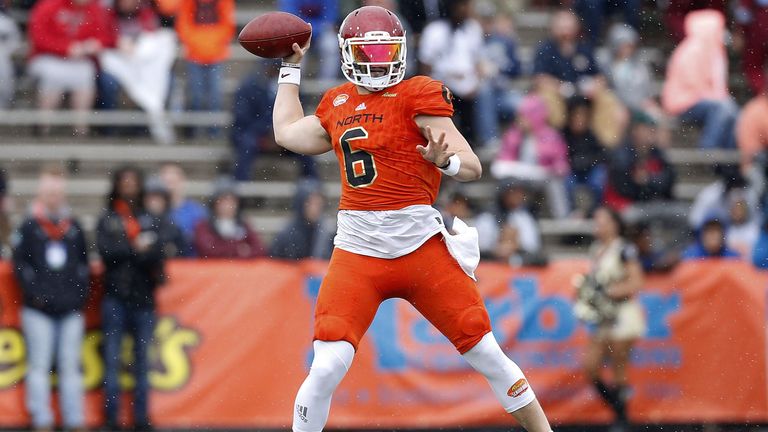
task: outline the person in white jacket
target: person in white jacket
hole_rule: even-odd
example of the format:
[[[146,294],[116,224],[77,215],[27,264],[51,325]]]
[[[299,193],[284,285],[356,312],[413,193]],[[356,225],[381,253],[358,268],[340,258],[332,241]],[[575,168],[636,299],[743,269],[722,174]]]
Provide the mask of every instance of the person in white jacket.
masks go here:
[[[19,47],[21,42],[21,37],[17,24],[3,10],[3,1],[0,0],[0,110],[9,109],[12,103],[15,91],[15,74],[12,56]]]

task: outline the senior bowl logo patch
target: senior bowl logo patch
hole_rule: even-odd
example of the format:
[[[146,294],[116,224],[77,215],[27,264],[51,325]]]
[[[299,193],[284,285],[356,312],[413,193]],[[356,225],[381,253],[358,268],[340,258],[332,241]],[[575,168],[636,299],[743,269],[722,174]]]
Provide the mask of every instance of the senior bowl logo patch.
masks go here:
[[[516,398],[526,392],[529,388],[527,381],[523,378],[521,378],[511,386],[507,393],[508,396]]]
[[[334,107],[336,107],[346,103],[349,98],[350,97],[346,94],[341,94],[337,96],[336,97],[333,102]]]

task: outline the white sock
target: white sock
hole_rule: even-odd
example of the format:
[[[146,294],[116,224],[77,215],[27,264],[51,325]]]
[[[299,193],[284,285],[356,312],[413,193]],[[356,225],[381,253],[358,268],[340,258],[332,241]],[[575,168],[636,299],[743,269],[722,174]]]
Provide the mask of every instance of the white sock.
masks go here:
[[[506,412],[510,413],[526,406],[535,399],[534,393],[520,368],[504,354],[491,332],[482,337],[480,342],[467,352],[463,356],[474,369],[483,374],[490,384],[497,398],[502,405]]]
[[[327,421],[333,392],[341,381],[351,365],[354,354],[354,349],[352,345],[345,341],[326,342],[322,341],[314,341],[314,358],[308,376],[298,391],[294,407],[292,431],[297,432],[318,432],[322,431]]]

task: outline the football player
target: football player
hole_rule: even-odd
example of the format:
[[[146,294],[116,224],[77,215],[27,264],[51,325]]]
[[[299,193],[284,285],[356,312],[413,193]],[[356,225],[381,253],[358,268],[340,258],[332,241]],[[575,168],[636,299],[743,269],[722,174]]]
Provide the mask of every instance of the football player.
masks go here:
[[[338,158],[343,183],[335,248],[317,300],[314,331],[314,357],[308,377],[299,389],[293,413],[293,432],[321,432],[328,418],[332,393],[349,369],[357,346],[373,319],[381,301],[394,297],[404,298],[449,339],[471,366],[486,377],[499,401],[529,432],[551,432],[550,425],[530,386],[519,367],[505,355],[492,334],[489,317],[473,280],[478,258],[476,233],[457,220],[453,229],[463,234],[453,235],[446,231],[440,213],[433,207],[443,175],[465,182],[481,178],[481,163],[451,121],[453,111],[451,92],[440,82],[421,75],[404,81],[406,62],[405,32],[398,18],[385,8],[369,6],[354,10],[342,23],[338,37],[342,54],[342,72],[349,82],[326,91],[314,115],[305,116],[299,97],[301,60],[308,48],[293,44],[294,54],[283,59],[273,115],[276,143],[291,151],[314,156],[333,150]]]

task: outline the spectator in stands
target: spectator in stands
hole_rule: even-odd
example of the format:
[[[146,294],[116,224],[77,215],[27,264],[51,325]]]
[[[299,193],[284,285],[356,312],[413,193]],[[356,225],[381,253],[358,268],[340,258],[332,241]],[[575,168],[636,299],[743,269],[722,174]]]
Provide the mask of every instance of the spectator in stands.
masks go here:
[[[590,121],[595,134],[606,147],[614,147],[620,140],[623,135],[627,120],[626,110],[608,87],[595,58],[593,48],[579,39],[580,27],[578,18],[572,11],[560,10],[552,16],[550,24],[550,38],[537,47],[534,63],[534,85],[536,93],[543,97],[549,108],[550,123],[557,128],[565,127],[566,107],[566,100],[575,95],[581,95],[593,100],[593,117]]]
[[[242,216],[240,198],[236,189],[236,184],[227,179],[219,179],[214,186],[214,191],[210,199],[210,210],[211,216],[209,220],[199,222],[195,228],[194,235],[194,244],[197,255],[203,258],[254,258],[264,255],[264,249],[258,236]]]
[[[272,127],[272,103],[275,89],[267,84],[268,79],[278,72],[276,67],[267,66],[257,68],[243,80],[234,95],[233,122],[230,138],[234,154],[233,172],[235,181],[248,181],[252,179],[252,172],[253,164],[262,148],[271,143],[273,138]],[[296,159],[300,165],[300,177],[317,178],[316,166],[313,157],[289,152],[285,154]],[[265,81],[265,71],[267,76]]]
[[[247,181],[251,179],[251,171],[253,163],[264,141],[272,137],[272,103],[274,96],[266,81],[262,70],[257,70],[246,77],[241,83],[234,95],[233,124],[231,131],[231,141],[234,153],[234,164],[233,168],[234,178],[238,181]]]
[[[728,60],[724,44],[725,30],[725,19],[720,12],[709,10],[691,12],[686,18],[686,39],[674,50],[667,67],[667,74],[662,93],[663,108],[671,115],[676,116],[685,124],[700,124],[702,128],[698,146],[703,149],[724,148],[735,148],[734,126],[738,113],[738,108],[728,93]]]
[[[536,95],[529,95],[521,102],[516,123],[504,135],[501,147],[491,167],[492,174],[496,179],[514,178],[534,182],[546,191],[551,213],[555,218],[565,218],[568,212],[568,202],[565,185],[565,178],[569,173],[566,145],[558,131],[549,126],[547,122],[548,118],[547,106],[541,98]]]
[[[529,187],[524,182],[505,180],[499,184],[499,191],[495,208],[478,216],[475,221],[479,236],[479,244],[481,257],[487,259],[499,259],[514,266],[527,265],[546,265],[546,258],[542,253],[541,234],[537,223],[527,205]]]
[[[110,13],[110,25],[116,36],[116,47],[118,52],[129,56],[135,53],[138,38],[144,33],[156,31],[159,26],[159,18],[152,6],[139,0],[115,0]],[[106,71],[101,70],[98,75],[97,81],[99,93],[98,98],[98,107],[104,109],[116,109],[118,105],[118,95],[120,88],[120,84],[115,76]]]
[[[632,348],[638,340],[644,336],[647,328],[642,307],[638,299],[638,293],[643,288],[644,274],[635,249],[626,239],[624,223],[619,213],[607,207],[600,207],[594,213],[594,233],[595,241],[590,249],[590,274],[595,281],[602,286],[607,297],[612,300],[615,311],[615,319],[600,319],[590,339],[584,358],[584,368],[597,393],[612,410],[615,415],[614,430],[619,431],[629,430],[629,420],[627,416],[627,404],[630,394],[627,372]],[[613,384],[606,382],[602,370],[605,364],[606,356],[610,358],[610,367],[613,377]]]
[[[514,267],[527,266],[545,266],[547,263],[547,258],[537,253],[529,254],[520,240],[523,233],[517,228],[509,224],[505,224],[501,226],[496,246],[492,253],[491,258],[493,260],[502,262]]]
[[[691,12],[695,11],[708,9],[719,11],[721,14],[726,12],[726,0],[670,0],[666,5],[666,10],[664,18],[667,34],[672,37],[674,42],[680,42],[686,35],[686,18]]]
[[[725,204],[742,200],[746,200],[747,206],[746,212],[751,215],[757,215],[759,211],[759,196],[756,191],[742,174],[737,166],[716,164],[714,168],[714,173],[717,179],[702,189],[695,198],[693,204],[688,212],[688,222],[691,229],[695,229],[703,225],[707,217],[714,217],[724,221],[729,219],[730,207]]]
[[[70,99],[73,109],[82,113],[92,108],[94,102],[96,69],[93,58],[105,48],[114,45],[114,35],[110,30],[108,13],[98,0],[40,0],[33,9],[29,19],[30,59],[28,69],[29,73],[38,80],[38,107],[44,110],[52,110],[58,107],[63,99],[65,93],[71,92]],[[88,132],[87,124],[82,119],[76,123],[75,134],[84,135]],[[43,133],[47,132],[44,126]]]
[[[725,235],[727,247],[736,252],[743,257],[750,257],[760,233],[760,217],[758,213],[753,211],[750,206],[746,191],[742,191],[733,195],[727,203],[729,213],[728,224]]]
[[[579,35],[581,29],[578,18],[574,13],[568,10],[559,10],[552,15],[550,23],[550,38],[541,43],[537,48],[534,63],[534,72],[537,81],[544,81],[549,85],[553,85],[566,96],[574,94],[577,90],[573,85],[578,85],[582,81],[586,82],[585,86],[593,85],[589,82],[601,78],[599,67],[594,55],[593,47],[581,41]]]
[[[638,55],[639,35],[635,29],[625,24],[616,24],[610,30],[608,37],[608,43],[610,50],[610,61],[604,69],[608,79],[622,103],[632,111],[639,111],[650,115],[658,121],[662,115],[662,109],[653,97],[654,93],[653,84],[653,73],[649,64]]]
[[[685,261],[709,258],[739,258],[739,253],[729,248],[726,243],[726,226],[723,221],[715,217],[708,217],[697,231],[697,237],[694,243],[689,246],[683,253],[682,258]]]
[[[765,187],[766,151],[768,147],[768,124],[765,120],[768,116],[768,85],[764,90],[746,104],[741,113],[736,128],[737,143],[740,155],[742,172],[749,177],[758,191],[762,191]],[[768,73],[764,77],[768,82]],[[768,69],[768,62],[765,67]]]
[[[340,53],[337,35],[339,31],[336,27],[339,16],[339,1],[309,0],[279,0],[277,4],[279,10],[291,13],[300,17],[311,24],[313,32],[312,41],[314,52],[310,51],[310,57],[317,53],[315,68],[310,68],[317,71],[317,77],[324,80],[333,80],[339,76]]]
[[[459,218],[470,226],[475,226],[474,219],[475,219],[474,210],[468,196],[460,188],[451,192],[440,209],[443,218],[443,222],[447,230],[451,231],[454,218]]]
[[[153,176],[146,181],[144,189],[144,207],[149,214],[158,221],[158,232],[163,236],[160,240],[164,246],[163,254],[167,258],[190,256],[191,247],[180,228],[171,222],[170,213],[170,193],[164,182],[158,176]]]
[[[162,165],[159,170],[159,176],[170,192],[171,204],[170,216],[173,223],[181,230],[185,237],[187,244],[192,245],[194,236],[195,227],[202,221],[207,220],[208,214],[207,208],[199,202],[188,197],[186,193],[187,180],[183,167],[178,163],[170,162]],[[181,254],[187,256],[194,256],[194,249],[190,249],[187,253]]]
[[[605,150],[591,131],[590,120],[592,113],[591,103],[586,97],[574,97],[569,100],[566,126],[562,133],[567,145],[568,159],[571,171],[567,184],[570,200],[577,216],[585,216],[589,214],[602,203],[605,184],[607,177]],[[576,190],[580,187],[585,187],[590,191],[591,201],[588,205],[580,205],[576,200]]]
[[[287,259],[300,259],[309,258],[326,259],[330,258],[333,247],[333,238],[335,234],[335,227],[328,226],[325,220],[327,200],[322,191],[322,184],[316,180],[305,179],[299,182],[294,200],[294,216],[287,226],[283,228],[273,241],[269,253],[271,257]]]
[[[480,22],[485,35],[483,53],[479,62],[484,77],[478,90],[474,122],[477,126],[478,141],[485,146],[498,145],[500,135],[499,130],[499,120],[510,120],[514,115],[522,95],[512,88],[512,80],[522,74],[522,64],[518,57],[517,50],[518,44],[512,18],[502,12],[492,3],[488,2],[481,10],[482,14]]]
[[[602,38],[605,19],[609,17],[611,13],[618,9],[623,13],[625,25],[638,29],[640,22],[640,14],[642,7],[642,2],[638,0],[575,0],[574,5],[575,10],[583,20],[586,36],[592,46],[596,46],[600,45]]]
[[[419,47],[419,59],[423,67],[423,73],[443,82],[453,94],[453,104],[461,132],[472,145],[476,143],[474,120],[475,116],[474,106],[482,78],[480,64],[483,48],[483,31],[479,23],[471,17],[472,0],[446,0],[448,18],[434,21],[427,25],[422,34]]]
[[[186,63],[187,95],[189,102],[188,108],[194,111],[206,110],[211,111],[219,111],[223,108],[222,99],[222,84],[224,80],[224,63],[230,56],[230,48],[235,32],[235,0],[180,0],[176,21],[176,29],[184,50]],[[210,138],[219,135],[218,128],[212,128],[207,131]]]
[[[102,328],[104,333],[105,395],[104,421],[107,430],[117,430],[119,407],[122,392],[120,383],[123,366],[123,334],[129,330],[133,336],[133,377],[135,381],[133,404],[134,430],[148,430],[150,426],[148,407],[149,386],[148,375],[150,369],[148,350],[153,341],[155,317],[155,291],[165,280],[163,239],[168,238],[165,233],[160,232],[161,226],[158,219],[149,214],[144,207],[144,195],[142,173],[137,168],[127,167],[115,171],[112,180],[112,187],[105,204],[107,209],[98,222],[96,230],[96,244],[105,267],[104,280],[104,297],[102,305]]]
[[[6,172],[1,166],[0,168],[0,258],[6,255],[10,231],[10,220],[9,215],[11,208],[11,201],[7,193],[8,191]]]
[[[743,39],[742,54],[743,70],[751,89],[756,96],[766,91],[766,80],[765,67],[768,61],[768,2],[761,0],[738,0],[734,16],[738,29],[735,33]]]
[[[680,251],[675,248],[664,249],[656,246],[660,239],[654,236],[651,224],[642,221],[630,230],[629,238],[637,250],[638,259],[642,266],[643,270],[646,274],[653,273],[664,273],[673,269],[680,262]]]
[[[646,218],[651,218],[672,208],[668,202],[672,197],[675,175],[673,168],[667,160],[663,151],[657,146],[656,127],[652,117],[636,112],[625,145],[614,151],[609,160],[609,178],[604,197],[606,205],[624,213],[625,217],[634,221]]]
[[[15,85],[16,79],[12,56],[21,44],[21,36],[18,27],[13,19],[4,13],[3,1],[0,1],[0,110],[4,110],[10,108],[13,101],[14,95],[16,89]]]
[[[21,224],[15,236],[13,256],[14,271],[23,294],[23,307],[21,313],[21,323],[27,349],[26,408],[31,417],[34,430],[53,430],[55,419],[51,404],[51,367],[55,359],[64,429],[71,430],[83,429],[85,423],[83,405],[84,392],[80,367],[85,324],[83,310],[89,288],[90,275],[85,237],[80,224],[74,219],[66,202],[66,182],[62,168],[47,168],[40,174],[37,195],[32,205],[30,213]]]
[[[751,255],[753,265],[760,269],[768,269],[768,218],[764,218],[761,224],[761,228],[759,236]]]
[[[117,109],[120,87],[142,109],[148,113],[150,132],[157,142],[163,144],[171,144],[175,139],[174,132],[165,115],[165,105],[169,93],[172,67],[176,57],[176,36],[171,30],[160,30],[160,19],[153,6],[143,0],[117,0],[111,13],[112,25],[117,37],[117,49],[104,51],[100,57],[101,69],[98,76],[99,98],[100,107],[104,109]]]

